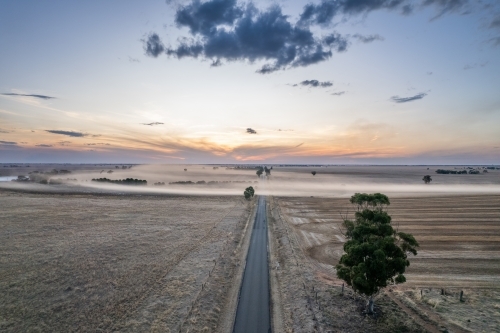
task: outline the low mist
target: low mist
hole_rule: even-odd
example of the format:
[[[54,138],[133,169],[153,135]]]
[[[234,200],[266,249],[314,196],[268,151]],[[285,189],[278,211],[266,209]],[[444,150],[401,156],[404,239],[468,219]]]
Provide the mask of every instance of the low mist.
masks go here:
[[[40,192],[126,193],[198,195],[242,195],[246,187],[253,186],[257,195],[343,197],[348,197],[357,192],[381,192],[393,197],[423,196],[447,194],[453,195],[464,194],[500,194],[500,170],[495,169],[484,172],[484,168],[473,167],[480,170],[481,174],[436,174],[435,170],[444,167],[412,166],[328,166],[286,167],[274,166],[269,176],[256,176],[257,167],[251,166],[177,165],[137,165],[133,166],[119,165],[43,165],[44,169],[53,171],[37,171],[43,166],[33,166],[29,170],[21,170],[23,175],[28,176],[34,172],[41,172],[48,180],[48,184],[42,184],[27,182],[10,181],[15,173],[9,169],[9,177],[1,177],[0,188],[7,188],[29,190]],[[127,185],[107,182],[107,180],[117,181],[129,178],[147,181],[147,185]],[[422,179],[424,175],[429,175],[433,178],[430,184],[425,184]],[[450,166],[449,169],[463,169],[467,166]],[[63,168],[68,172],[55,174],[57,170]],[[107,178],[104,182],[91,181],[100,178]]]

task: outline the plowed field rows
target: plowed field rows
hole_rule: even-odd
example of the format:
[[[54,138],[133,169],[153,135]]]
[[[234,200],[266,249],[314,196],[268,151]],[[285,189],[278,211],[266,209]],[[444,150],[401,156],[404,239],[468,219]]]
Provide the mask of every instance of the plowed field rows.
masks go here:
[[[500,196],[457,196],[417,198],[393,198],[388,210],[393,219],[393,225],[401,231],[413,234],[420,244],[419,254],[415,257],[410,257],[411,264],[407,271],[407,286],[482,288],[500,288]],[[302,242],[304,251],[313,259],[324,265],[333,273],[333,267],[342,255],[344,238],[341,231],[342,216],[353,216],[353,209],[347,199],[323,198],[280,198],[279,203],[282,211]]]

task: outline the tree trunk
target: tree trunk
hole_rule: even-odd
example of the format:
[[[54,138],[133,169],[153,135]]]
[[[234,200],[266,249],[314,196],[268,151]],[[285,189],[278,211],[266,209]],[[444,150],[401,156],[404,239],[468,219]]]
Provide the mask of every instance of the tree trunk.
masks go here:
[[[374,312],[374,303],[373,296],[370,296],[370,298],[368,302],[368,312],[369,314],[373,314]]]

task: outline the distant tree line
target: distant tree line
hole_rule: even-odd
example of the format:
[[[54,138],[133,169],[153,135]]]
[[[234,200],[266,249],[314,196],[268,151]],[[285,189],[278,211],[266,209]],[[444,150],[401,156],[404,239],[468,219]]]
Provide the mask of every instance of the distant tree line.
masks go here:
[[[449,170],[439,169],[435,171],[435,172],[439,174],[466,174],[468,173],[467,170]]]
[[[105,178],[94,178],[91,180],[95,182],[110,183],[116,184],[131,185],[147,185],[147,181],[138,179],[128,178],[120,180],[113,180]]]
[[[170,185],[212,185],[219,184],[238,183],[258,183],[257,181],[251,182],[253,181],[209,181],[207,182],[203,180],[195,182],[191,181],[183,181],[169,182]]]

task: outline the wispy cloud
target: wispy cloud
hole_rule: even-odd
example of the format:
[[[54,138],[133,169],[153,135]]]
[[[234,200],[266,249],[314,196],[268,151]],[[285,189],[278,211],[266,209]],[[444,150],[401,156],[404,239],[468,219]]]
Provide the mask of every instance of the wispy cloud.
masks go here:
[[[1,129],[0,128],[0,133],[9,133],[9,131]]]
[[[330,81],[327,81],[321,82],[317,80],[305,80],[299,83],[303,86],[316,87],[330,87],[334,84]],[[296,86],[298,85],[293,85]]]
[[[246,133],[251,134],[257,134],[257,133],[254,129],[250,128],[247,128],[246,131]]]
[[[473,69],[479,67],[483,67],[487,66],[489,62],[488,61],[484,61],[484,62],[477,63],[473,63],[467,64],[463,67],[464,70],[468,70]]]
[[[45,131],[53,134],[64,135],[72,137],[83,137],[88,136],[90,135],[85,133],[73,131],[54,130],[53,130],[47,130]]]
[[[154,122],[150,123],[142,123],[142,125],[153,126],[158,125],[162,125],[165,123],[159,122]]]
[[[46,100],[50,99],[54,99],[57,97],[45,96],[47,95],[32,94],[28,94],[10,93],[2,93],[2,95],[11,96],[29,97],[37,98]]]
[[[395,96],[391,97],[391,100],[397,103],[404,103],[413,101],[421,99],[428,95],[426,94],[428,93],[421,93],[416,95],[408,97],[403,97]]]
[[[354,34],[353,37],[354,38],[363,43],[370,43],[376,41],[383,41],[384,39],[385,38],[377,34],[369,35],[365,36],[360,34]]]
[[[337,92],[331,93],[331,95],[338,96],[340,96],[346,93],[346,91],[339,91],[341,92]]]
[[[41,147],[53,147],[53,145],[45,144],[38,144],[34,146]]]
[[[7,141],[0,141],[0,144],[7,145],[17,145],[17,142]]]

